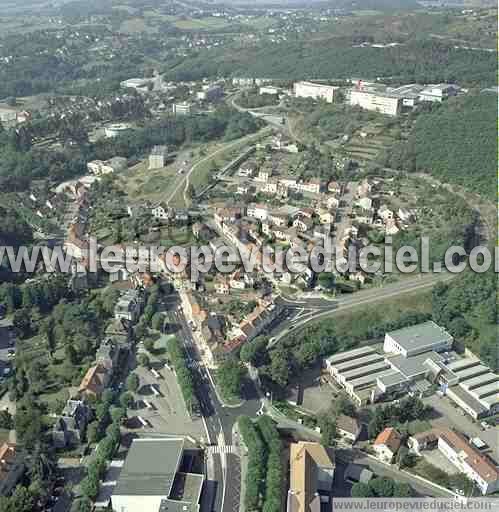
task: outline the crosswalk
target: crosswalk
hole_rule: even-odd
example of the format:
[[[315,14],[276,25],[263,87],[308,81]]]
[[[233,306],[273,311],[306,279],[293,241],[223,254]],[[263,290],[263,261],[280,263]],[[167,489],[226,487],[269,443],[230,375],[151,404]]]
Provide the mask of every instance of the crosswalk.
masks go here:
[[[219,445],[215,446],[208,446],[207,449],[208,454],[237,454],[236,448],[234,446],[230,445]]]

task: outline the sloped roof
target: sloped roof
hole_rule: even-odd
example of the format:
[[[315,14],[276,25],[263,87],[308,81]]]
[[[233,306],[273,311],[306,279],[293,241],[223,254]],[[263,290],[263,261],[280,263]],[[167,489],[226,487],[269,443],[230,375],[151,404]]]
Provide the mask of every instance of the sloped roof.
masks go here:
[[[317,471],[319,467],[322,468],[333,469],[335,466],[333,455],[323,446],[318,443],[301,441],[290,445],[290,486],[288,499],[292,512],[309,512],[316,509],[314,505],[315,493],[317,489]]]
[[[374,446],[378,446],[383,445],[387,446],[391,451],[395,453],[399,449],[401,442],[400,436],[398,432],[392,427],[388,427],[383,430],[377,437],[374,443]]]

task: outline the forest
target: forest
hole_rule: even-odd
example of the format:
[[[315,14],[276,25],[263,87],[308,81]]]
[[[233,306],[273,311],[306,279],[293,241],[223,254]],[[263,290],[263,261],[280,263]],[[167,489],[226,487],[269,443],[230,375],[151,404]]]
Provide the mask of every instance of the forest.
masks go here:
[[[382,163],[392,168],[420,172],[429,172],[439,180],[464,186],[467,190],[477,192],[491,199],[496,199],[497,139],[496,133],[497,117],[497,96],[493,94],[478,94],[449,99],[446,103],[417,118],[414,128],[407,141],[399,142],[390,150]]]
[[[310,79],[329,78],[339,79],[360,76],[374,79],[380,77],[385,81],[387,77],[394,83],[404,83],[419,82],[423,83],[454,82],[470,86],[495,85],[496,54],[489,52],[463,50],[437,41],[415,41],[388,48],[354,47],[352,38],[329,37],[318,40],[305,39],[291,40],[279,44],[250,47],[231,52],[227,49],[202,52],[196,57],[191,56],[176,66],[165,70],[168,78],[179,80],[191,80],[200,79],[206,76],[260,76],[282,79],[301,79],[306,76]]]

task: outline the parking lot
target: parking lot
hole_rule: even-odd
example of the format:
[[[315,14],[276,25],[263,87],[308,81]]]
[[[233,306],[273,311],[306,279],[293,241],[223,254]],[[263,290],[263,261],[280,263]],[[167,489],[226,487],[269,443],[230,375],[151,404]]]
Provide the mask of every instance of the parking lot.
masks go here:
[[[287,399],[292,401],[306,410],[316,414],[320,412],[324,412],[329,409],[335,397],[338,393],[339,389],[331,385],[323,379],[321,380],[320,368],[319,367],[305,371],[301,377],[299,382],[299,386],[292,389]]]
[[[197,439],[205,436],[204,426],[201,418],[191,419],[187,411],[174,372],[167,368],[163,368],[153,363],[161,378],[156,378],[150,370],[139,366],[135,371],[140,380],[139,390],[135,394],[137,401],[137,408],[134,412],[137,416],[139,415],[150,424],[150,428],[144,427],[138,422],[129,424],[129,428],[135,427],[139,429],[150,430],[159,433],[190,435]],[[151,384],[159,391],[161,396],[156,396],[152,389]],[[151,405],[152,409],[148,408],[144,400]]]
[[[12,324],[11,320],[3,319],[0,322],[0,378],[4,377],[6,369],[10,369],[13,360],[15,356],[15,335],[12,329]]]
[[[441,398],[436,395],[424,398],[423,402],[432,406],[439,416],[431,420],[433,426],[447,429],[452,427],[462,432],[471,437],[480,437],[488,446],[482,451],[486,453],[498,463],[499,461],[499,427],[491,427],[483,431],[480,422],[475,421],[468,415],[464,413],[460,408],[456,406],[446,397]]]

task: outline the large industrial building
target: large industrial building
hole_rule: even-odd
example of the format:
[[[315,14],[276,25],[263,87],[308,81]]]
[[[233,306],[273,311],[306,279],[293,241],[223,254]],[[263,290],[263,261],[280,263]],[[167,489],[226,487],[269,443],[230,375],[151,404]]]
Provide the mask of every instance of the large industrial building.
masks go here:
[[[196,453],[185,446],[186,440],[182,437],[172,437],[170,438],[142,438],[133,440],[111,498],[112,508],[114,512],[182,512],[198,512],[200,508],[199,504],[204,480],[204,475],[187,472],[190,465],[187,461]]]
[[[493,372],[486,366],[475,356],[471,354],[464,358],[453,361],[447,364],[440,377],[440,382],[442,386],[442,391],[453,401],[472,417],[476,419],[499,413],[499,375]]]
[[[325,365],[334,379],[345,391],[356,404],[360,406],[407,391],[420,394],[429,388],[444,367],[445,357],[437,353],[452,349],[453,337],[433,322],[426,322],[414,326],[386,333],[384,345],[384,354],[380,354],[371,346],[366,346],[331,356],[325,360]]]
[[[383,350],[387,353],[391,353],[402,354],[405,358],[433,350],[437,352],[447,351],[452,348],[453,340],[451,335],[432,321],[431,321],[390,332],[385,335]]]
[[[302,81],[294,83],[294,93],[295,97],[300,98],[311,98],[316,100],[321,99],[325,100],[329,103],[333,103],[335,94],[339,89],[339,87],[321,84],[316,83],[307,81]]]

